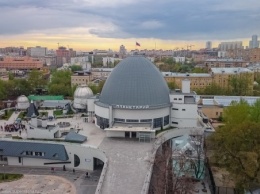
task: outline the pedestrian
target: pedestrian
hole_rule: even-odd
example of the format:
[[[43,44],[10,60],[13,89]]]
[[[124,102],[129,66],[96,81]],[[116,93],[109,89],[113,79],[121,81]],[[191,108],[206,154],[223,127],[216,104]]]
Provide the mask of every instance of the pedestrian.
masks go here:
[[[87,179],[89,175],[87,171],[86,173],[86,177]]]
[[[52,174],[54,171],[54,167],[51,168]]]
[[[19,130],[19,133],[21,137],[21,130]]]
[[[64,164],[63,167],[63,171],[66,171],[66,168]]]
[[[73,172],[75,175],[75,169],[73,167]]]

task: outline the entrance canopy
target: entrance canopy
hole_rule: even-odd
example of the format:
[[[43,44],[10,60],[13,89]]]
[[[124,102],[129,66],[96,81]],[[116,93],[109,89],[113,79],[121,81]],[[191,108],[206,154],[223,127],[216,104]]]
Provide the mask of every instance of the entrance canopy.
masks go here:
[[[119,123],[115,122],[111,128],[106,128],[105,131],[116,131],[125,132],[123,131],[132,132],[146,132],[155,133],[155,131],[152,127],[152,124],[150,123]]]

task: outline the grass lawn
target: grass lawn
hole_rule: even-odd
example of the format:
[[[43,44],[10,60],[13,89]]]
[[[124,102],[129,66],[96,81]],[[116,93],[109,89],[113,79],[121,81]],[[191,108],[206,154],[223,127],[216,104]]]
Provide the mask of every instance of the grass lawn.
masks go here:
[[[23,175],[21,174],[14,174],[0,173],[0,183],[3,182],[7,182],[17,180],[23,177]]]
[[[47,118],[48,116],[48,112],[39,112],[39,116],[42,117],[44,114]]]
[[[55,116],[63,115],[63,110],[54,110],[53,113]]]
[[[7,114],[4,113],[2,116],[2,119],[8,120],[11,116],[13,114],[14,110],[7,110]]]
[[[19,118],[24,119],[24,118],[26,115],[26,113],[22,111],[23,112],[20,112],[17,118]]]
[[[156,132],[156,136],[157,135],[162,132],[172,129],[176,128],[174,127],[169,127],[161,130],[157,130]]]

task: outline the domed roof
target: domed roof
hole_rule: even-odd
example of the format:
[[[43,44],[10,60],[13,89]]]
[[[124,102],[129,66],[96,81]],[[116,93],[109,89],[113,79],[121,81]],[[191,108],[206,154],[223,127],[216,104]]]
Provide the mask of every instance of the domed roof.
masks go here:
[[[85,98],[92,97],[93,95],[93,93],[91,89],[85,85],[81,85],[77,87],[74,93],[74,98]]]
[[[125,59],[120,62],[115,68],[107,79],[100,95],[99,102],[108,105],[118,105],[141,106],[148,105],[149,107],[164,106],[169,106],[170,102],[169,95],[169,89],[167,85],[165,80],[160,72],[155,65],[145,58],[140,56],[133,56]]]
[[[28,98],[24,95],[22,95],[17,98],[17,103],[29,103],[29,102]]]

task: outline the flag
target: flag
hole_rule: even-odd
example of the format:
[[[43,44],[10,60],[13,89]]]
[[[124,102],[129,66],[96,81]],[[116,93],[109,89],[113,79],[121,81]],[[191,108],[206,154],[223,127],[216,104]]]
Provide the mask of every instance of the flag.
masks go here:
[[[136,42],[136,46],[140,46],[140,43]]]

